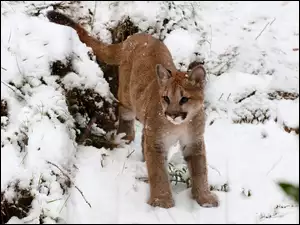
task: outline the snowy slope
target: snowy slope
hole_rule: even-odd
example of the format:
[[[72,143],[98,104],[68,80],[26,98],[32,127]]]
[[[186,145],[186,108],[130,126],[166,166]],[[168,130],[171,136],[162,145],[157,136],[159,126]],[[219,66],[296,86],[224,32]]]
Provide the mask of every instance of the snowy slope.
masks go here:
[[[156,2],[91,2],[81,3],[85,8],[74,5],[78,12],[74,17],[78,19],[90,10],[96,12],[93,33],[106,42],[111,42],[107,29],[128,15],[139,28],[161,38],[169,48],[178,68],[184,68],[198,56],[193,53],[200,52],[199,58],[204,59],[209,73],[206,94],[207,123],[205,136],[209,168],[209,182],[220,199],[220,206],[216,208],[203,208],[190,198],[190,189],[181,183],[172,185],[176,207],[169,209],[153,208],[146,204],[149,193],[148,184],[135,178],[147,176],[145,163],[141,162],[141,124],[136,124],[137,133],[134,143],[112,150],[77,145],[75,141],[74,120],[67,109],[64,91],[55,81],[57,77],[51,73],[50,63],[57,60],[63,61],[74,54],[72,64],[75,71],[64,77],[63,82],[66,88],[91,88],[105,98],[110,99],[109,87],[100,68],[88,55],[89,49],[81,43],[72,29],[50,23],[42,14],[38,17],[31,17],[25,14],[31,9],[31,2],[15,3],[1,2],[1,99],[5,99],[10,107],[8,117],[1,116],[1,192],[8,190],[5,197],[12,199],[15,194],[8,186],[12,180],[19,179],[21,187],[31,187],[35,195],[30,213],[21,221],[14,217],[8,222],[39,223],[41,214],[45,223],[299,223],[298,207],[278,188],[277,181],[287,181],[299,185],[299,136],[293,132],[287,133],[283,127],[299,128],[299,60],[299,2],[200,2],[192,4],[185,2],[173,3],[178,8],[168,11],[167,5]],[[169,24],[171,32],[156,33],[147,29],[158,25],[167,15],[176,25]],[[170,153],[170,161],[178,167],[185,165],[175,145]],[[47,161],[54,163],[68,173],[76,186],[65,187],[66,180],[58,175],[62,172]],[[28,136],[28,145],[24,149],[18,143]],[[281,92],[290,93],[291,99],[281,99]],[[11,82],[17,87],[22,87],[21,92],[11,90]],[[193,24],[183,18],[192,16],[198,24]],[[229,186],[229,191],[219,190],[225,185]],[[45,2],[39,1],[38,6],[43,7]],[[187,15],[180,15],[182,7]],[[187,26],[187,31],[179,26]],[[45,6],[41,12],[47,11]]]

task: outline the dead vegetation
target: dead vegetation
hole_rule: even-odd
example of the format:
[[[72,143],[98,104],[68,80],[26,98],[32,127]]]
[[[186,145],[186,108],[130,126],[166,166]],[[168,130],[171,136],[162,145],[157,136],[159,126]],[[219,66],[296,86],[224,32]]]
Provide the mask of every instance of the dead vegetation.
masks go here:
[[[8,222],[11,217],[15,216],[21,219],[25,217],[31,208],[31,204],[34,197],[30,191],[29,189],[21,189],[17,181],[14,185],[9,186],[6,190],[6,192],[1,192],[1,223],[4,224]],[[12,200],[13,201],[8,201],[7,197],[6,199],[5,197],[5,193],[9,191],[13,191],[15,195]],[[12,189],[14,190],[9,190]]]
[[[274,92],[268,93],[268,96],[270,100],[276,100],[274,99],[278,100],[283,99],[290,100],[294,100],[298,98],[299,98],[299,93],[293,92],[276,91]]]
[[[287,125],[283,124],[283,126],[284,130],[288,133],[294,133],[298,135],[299,135],[299,127],[295,128],[288,127]]]
[[[116,27],[109,29],[111,33],[112,39],[112,43],[114,44],[119,43],[127,39],[127,37],[136,33],[138,33],[138,27],[133,24],[129,17],[127,17],[124,21],[120,21]],[[108,65],[102,62],[97,61],[101,69],[104,73],[104,77],[109,84],[110,90],[112,94],[116,97],[117,97],[118,87],[118,66],[112,65]],[[115,111],[117,112],[117,107]],[[115,115],[118,116],[118,114]]]
[[[239,124],[244,123],[249,123],[253,124],[264,123],[269,120],[271,119],[271,114],[269,109],[248,109],[247,108],[246,113],[242,113],[238,118],[233,120],[233,123]],[[275,92],[272,92],[268,93],[268,99],[271,100],[295,100],[299,98],[299,94],[295,92],[273,91]],[[284,130],[288,133],[294,133],[299,134],[299,127],[290,127],[284,124],[282,124]],[[257,93],[256,92],[255,90],[244,97],[236,100],[235,103],[238,104],[244,101],[244,100],[253,96]],[[277,122],[277,118],[273,118],[275,122]]]
[[[3,116],[7,117],[8,116],[8,112],[7,101],[2,99],[1,100],[1,118]]]
[[[39,16],[42,12],[44,10],[48,9],[49,7],[53,7],[54,10],[69,10],[76,7],[76,3],[79,3],[79,1],[62,1],[55,3],[45,4],[41,6],[37,6],[33,1],[27,8],[28,8],[27,13],[32,16]]]
[[[5,128],[8,124],[9,120],[8,122],[8,110],[7,101],[3,99],[1,99],[1,129],[5,129]]]
[[[74,88],[70,90],[66,89],[60,80],[62,78],[68,73],[73,71],[72,67],[72,63],[71,59],[67,59],[65,63],[58,61],[53,62],[50,66],[52,71],[51,74],[59,76],[57,83],[59,83],[65,91],[66,101],[69,111],[75,120],[76,131],[76,142],[81,144],[85,144],[85,139],[88,137],[84,137],[84,140],[82,134],[88,134],[91,136],[89,133],[86,133],[86,127],[82,127],[82,123],[80,120],[83,118],[87,118],[91,121],[95,117],[95,124],[106,132],[109,132],[115,129],[116,118],[115,114],[116,102],[117,101],[111,100],[111,102],[104,98],[93,90],[89,89],[84,89]],[[92,135],[93,136],[88,138],[93,141],[86,141],[87,145],[91,145],[99,148],[103,147],[112,148],[116,146],[103,135]]]
[[[117,147],[112,139],[108,139],[109,135],[95,133],[91,132],[91,124],[102,129],[107,133],[113,132],[116,128],[117,116],[117,102],[113,99],[107,100],[91,89],[84,89],[74,88],[68,91],[62,83],[61,79],[70,72],[74,72],[72,66],[72,58],[68,57],[63,61],[57,61],[50,63],[51,74],[58,77],[57,82],[64,90],[69,111],[75,120],[75,127],[77,131],[76,142],[80,144],[89,145],[99,148],[105,147],[111,149]],[[31,188],[29,185],[28,189],[20,189],[17,181],[16,184],[7,188],[6,191],[1,193],[1,223],[7,223],[14,215],[20,219],[27,216],[30,209],[32,201],[34,197],[31,192]],[[114,44],[124,40],[131,34],[138,32],[138,28],[127,18],[117,26],[111,30]],[[98,62],[100,67],[104,73],[104,77],[109,84],[112,93],[116,98],[118,87],[118,66],[105,65],[104,63]],[[55,175],[64,195],[67,192],[71,185],[68,179],[64,179],[58,174],[52,171],[50,175]],[[20,148],[20,152],[24,152],[24,148],[27,144],[28,138],[26,134],[16,139]],[[39,184],[38,191],[47,190],[46,195],[50,194],[46,181],[41,177]],[[8,109],[6,100],[1,100],[1,116],[8,116]],[[33,16],[39,16],[44,8],[43,7],[31,12]],[[15,196],[11,202],[6,197],[7,191],[11,191]],[[88,126],[83,126],[79,118],[87,118],[89,122]],[[46,215],[40,215],[39,220],[42,224]],[[58,4],[54,6],[62,10],[62,4]],[[20,135],[16,131],[15,136]],[[64,123],[64,119],[59,120]],[[9,138],[9,143],[13,140]],[[91,61],[92,59],[92,54],[90,54]],[[43,84],[48,85],[45,81]]]
[[[237,119],[233,120],[233,123],[238,124],[245,123],[256,124],[260,123],[264,123],[270,119],[271,119],[271,116],[269,112],[269,109],[264,109],[266,110],[260,109],[255,109],[251,111],[249,110],[246,111],[249,112],[249,115],[244,115],[240,117]]]
[[[124,21],[120,21],[117,26],[108,30],[111,32],[112,36],[112,42],[114,43],[118,43],[123,41],[127,39],[127,37],[136,33],[138,33],[139,30],[138,27],[133,24],[133,23],[128,16]]]
[[[81,131],[77,136],[76,141],[80,143],[85,143],[86,145],[90,145],[94,146],[98,148],[104,147],[108,148],[112,148],[116,147],[112,140],[107,140],[107,137],[104,135],[99,135],[93,134],[89,132],[87,134],[85,131],[87,127],[82,127],[78,119],[78,114],[83,117],[87,117],[91,120],[94,120],[94,124],[105,131],[108,132],[115,130],[116,126],[115,124],[116,122],[115,110],[117,106],[117,102],[110,103],[99,94],[90,89],[82,90],[74,88],[66,92],[67,103],[69,111],[76,121],[76,128]],[[82,134],[86,134],[84,138]]]
[[[109,101],[91,89],[87,89],[83,90],[78,88],[74,88],[70,90],[65,89],[64,85],[61,83],[60,79],[64,77],[68,73],[73,71],[71,58],[70,57],[65,60],[67,62],[55,61],[50,66],[52,75],[56,75],[60,77],[57,81],[65,90],[68,108],[70,113],[76,121],[75,124],[77,132],[76,142],[80,144],[89,145],[99,148],[103,147],[112,149],[118,146],[112,141],[113,136],[95,134],[91,132],[91,127],[96,125],[96,127],[103,129],[106,133],[115,132],[118,118],[118,105],[115,99]],[[129,18],[124,19],[126,20],[120,22],[115,28],[110,29],[113,43],[118,43],[124,41],[128,36],[138,32],[138,28],[131,22]],[[112,94],[117,98],[118,86],[118,66],[108,65],[102,62],[98,62],[99,66],[104,73],[104,77],[108,83]],[[82,126],[82,117],[89,121],[86,126]],[[91,60],[93,58],[89,52]]]
[[[63,77],[68,73],[73,71],[72,67],[72,63],[70,58],[69,57],[66,61],[66,63],[62,63],[61,61],[56,61],[51,63],[53,64],[50,65],[51,71],[51,75],[57,75],[61,77]]]
[[[71,90],[65,90],[68,108],[75,121],[76,129],[80,131],[77,133],[76,142],[81,144],[94,146],[98,148],[104,147],[112,149],[118,146],[107,136],[92,133],[89,126],[83,127],[78,120],[78,114],[89,119],[88,125],[95,125],[107,132],[115,131],[118,117],[118,105],[116,101],[109,102],[97,93],[90,89],[82,90],[74,88]],[[16,196],[11,203],[5,197],[5,192],[1,192],[1,220],[2,224],[7,222],[13,215],[20,219],[25,217],[31,208],[31,203],[34,198],[29,189],[20,189],[17,184],[13,187]],[[118,43],[124,41],[129,36],[140,31],[131,21],[129,17],[123,21],[120,21],[116,27],[110,29],[112,36],[112,43]],[[117,98],[118,84],[118,67],[106,64],[102,62],[97,62],[104,73],[104,77],[109,84],[110,90],[113,95]],[[53,75],[57,75],[62,79],[68,72],[73,72],[71,59],[67,59],[65,63],[57,60],[50,65]],[[251,113],[254,118],[241,118],[233,123],[263,123],[271,118],[266,111],[255,110]],[[228,70],[238,54],[235,48],[232,55],[225,55],[229,59],[225,62],[221,60],[221,56],[218,64],[216,64],[213,71],[218,76]],[[269,94],[269,99],[288,99],[293,100],[299,97],[299,93],[290,93],[277,91]],[[173,178],[172,182],[184,183],[190,188],[189,181],[183,179],[180,172],[176,171],[171,174]],[[7,101],[1,99],[1,117],[8,115]],[[228,184],[220,186],[210,186],[211,190],[223,191],[227,192],[230,190]],[[69,10],[70,5],[65,6],[63,2],[52,5],[54,9],[65,10]],[[42,10],[46,9],[49,5],[46,7],[41,7],[32,12],[33,17],[40,15]],[[284,125],[285,132],[293,132],[299,134],[299,128],[290,128]],[[63,192],[67,191],[71,184],[67,181],[62,184],[60,182]],[[167,25],[169,21],[166,18],[163,22],[163,26]],[[41,179],[40,188],[44,185],[45,181]],[[21,143],[27,145],[28,138]],[[58,181],[61,175],[55,174]],[[171,28],[165,28],[170,34]],[[62,85],[59,79],[57,82]],[[240,99],[239,102],[243,101],[245,99]],[[41,214],[41,224],[43,219]],[[246,195],[249,196],[249,191]]]

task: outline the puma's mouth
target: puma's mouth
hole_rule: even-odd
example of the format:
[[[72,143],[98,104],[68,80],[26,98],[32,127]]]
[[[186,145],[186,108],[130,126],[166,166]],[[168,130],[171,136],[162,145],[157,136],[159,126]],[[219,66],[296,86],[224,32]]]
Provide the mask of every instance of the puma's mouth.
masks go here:
[[[184,120],[180,117],[177,117],[174,119],[169,116],[166,116],[167,119],[172,123],[176,125],[177,125],[181,124]]]
[[[181,112],[183,113],[173,114],[167,114],[167,113],[165,114],[167,119],[172,123],[176,125],[182,124],[185,121],[187,114],[186,112]]]

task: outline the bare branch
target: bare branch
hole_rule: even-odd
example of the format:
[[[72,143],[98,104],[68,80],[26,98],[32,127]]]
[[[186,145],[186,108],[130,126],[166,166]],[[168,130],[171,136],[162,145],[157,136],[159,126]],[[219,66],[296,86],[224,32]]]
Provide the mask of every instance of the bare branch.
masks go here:
[[[75,184],[72,180],[69,175],[64,172],[64,171],[55,164],[49,161],[45,161],[48,163],[54,166],[61,171],[61,173],[69,179],[69,180],[79,192],[82,196],[85,201],[89,206],[91,208],[92,208],[90,203],[88,202],[83,193]]]
[[[271,26],[276,19],[275,17],[273,20],[273,21],[267,23],[260,33],[259,34],[255,39],[256,40],[259,38],[267,27],[269,24]]]
[[[126,158],[129,158],[135,151],[135,149],[133,149],[127,156]]]

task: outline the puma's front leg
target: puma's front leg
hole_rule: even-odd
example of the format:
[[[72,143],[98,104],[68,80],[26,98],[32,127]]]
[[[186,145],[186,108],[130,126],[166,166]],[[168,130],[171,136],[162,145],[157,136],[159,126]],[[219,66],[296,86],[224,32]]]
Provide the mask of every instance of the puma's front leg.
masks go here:
[[[218,197],[210,191],[208,182],[207,165],[204,138],[202,138],[193,143],[189,144],[184,147],[184,151],[185,159],[188,165],[192,183],[192,196],[201,206],[206,207],[218,207],[219,203]]]
[[[172,195],[171,189],[165,162],[165,150],[163,144],[158,142],[155,136],[147,136],[144,132],[144,140],[143,142],[144,154],[147,166],[149,183],[150,185],[150,197],[147,203],[155,207],[156,206],[164,208],[170,208],[174,206],[174,201]]]

